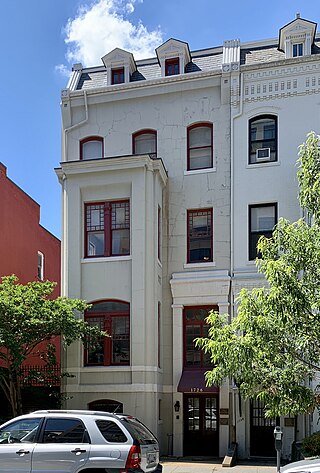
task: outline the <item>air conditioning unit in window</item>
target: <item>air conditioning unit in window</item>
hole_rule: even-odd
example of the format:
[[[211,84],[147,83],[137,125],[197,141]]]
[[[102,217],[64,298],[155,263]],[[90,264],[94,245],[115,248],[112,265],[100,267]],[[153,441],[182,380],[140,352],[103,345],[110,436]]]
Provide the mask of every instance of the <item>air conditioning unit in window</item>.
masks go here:
[[[256,160],[257,162],[262,161],[270,161],[271,157],[271,152],[270,148],[261,148],[256,150]]]

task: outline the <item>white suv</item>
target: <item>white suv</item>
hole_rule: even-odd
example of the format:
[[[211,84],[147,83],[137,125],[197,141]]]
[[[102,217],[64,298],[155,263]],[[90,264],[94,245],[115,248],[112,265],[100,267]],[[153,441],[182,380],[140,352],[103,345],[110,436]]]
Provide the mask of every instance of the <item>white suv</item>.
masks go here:
[[[104,412],[67,410],[53,410],[35,412],[15,418],[0,426],[0,473],[46,473],[124,473],[153,472],[158,468],[159,458],[159,446],[157,440],[148,428],[137,419],[131,416]]]

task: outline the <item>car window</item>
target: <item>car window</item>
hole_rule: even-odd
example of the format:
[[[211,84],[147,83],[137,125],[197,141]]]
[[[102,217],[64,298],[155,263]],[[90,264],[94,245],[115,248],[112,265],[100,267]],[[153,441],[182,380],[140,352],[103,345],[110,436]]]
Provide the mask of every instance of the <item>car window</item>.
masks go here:
[[[127,442],[127,438],[123,431],[121,429],[115,422],[107,420],[97,420],[96,423],[100,431],[103,436],[108,442],[121,443]]]
[[[48,418],[45,423],[43,438],[43,443],[89,443],[89,437],[86,429],[84,425],[81,420],[77,419],[57,418]]]
[[[28,419],[25,419],[13,422],[0,430],[0,444],[17,443],[26,442],[31,443],[35,442],[36,438],[42,418]]]
[[[125,426],[128,430],[134,439],[137,439],[141,445],[152,444],[157,444],[157,439],[147,427],[135,418],[126,417],[121,419]]]

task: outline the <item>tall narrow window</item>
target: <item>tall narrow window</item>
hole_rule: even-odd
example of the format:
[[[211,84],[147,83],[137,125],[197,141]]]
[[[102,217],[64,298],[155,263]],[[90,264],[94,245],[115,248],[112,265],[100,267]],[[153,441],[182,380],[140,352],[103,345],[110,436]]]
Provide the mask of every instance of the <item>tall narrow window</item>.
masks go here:
[[[212,307],[184,307],[184,317],[184,367],[192,368],[198,368],[210,366],[210,355],[195,347],[194,339],[198,337],[207,337],[209,327],[206,321],[207,316],[211,310],[219,310],[216,306]]]
[[[276,223],[277,219],[277,203],[271,204],[265,204],[253,205],[249,206],[249,260],[253,260],[257,257],[261,257],[257,251],[257,245],[259,238],[263,235],[269,239],[272,235],[272,230]]]
[[[213,262],[213,227],[212,216],[213,214],[212,209],[202,209],[200,210],[188,210],[187,216],[188,220],[187,237],[187,245],[188,257],[187,259],[188,263],[196,263]]]
[[[140,154],[148,154],[152,157],[156,157],[157,153],[157,131],[150,129],[144,129],[146,130],[141,130],[133,134],[133,154],[137,155]]]
[[[249,164],[255,164],[265,162],[272,162],[277,161],[277,117],[266,115],[253,118],[249,122]]]
[[[114,69],[112,69],[111,74],[112,75],[111,79],[111,83],[114,84],[119,84],[124,83],[124,67],[120,68]]]
[[[179,58],[177,57],[178,58],[167,59],[165,62],[165,76],[167,76],[176,75],[180,73]]]
[[[158,302],[158,366],[160,369],[161,365],[161,304],[162,303]]]
[[[158,259],[161,263],[162,241],[162,215],[161,208],[162,207],[158,206],[158,220],[157,224],[158,228],[158,233],[157,237],[158,241],[157,240],[158,245],[158,249],[157,253]]]
[[[98,136],[92,136],[84,139],[80,141],[80,159],[83,160],[88,160],[92,159],[101,158],[103,157],[103,138]]]
[[[190,170],[203,169],[208,168],[212,168],[213,164],[213,128],[212,124],[196,124],[189,127],[187,133],[187,161],[187,169]]]
[[[85,365],[130,365],[130,316],[129,314],[130,308],[128,303],[119,301],[104,301],[102,302],[94,303],[91,308],[86,311],[85,315],[85,319],[88,324],[92,326],[96,326],[108,333],[109,337],[102,337],[92,345],[88,339],[85,355]]]
[[[130,208],[129,201],[119,201],[85,204],[85,257],[111,256],[128,255],[130,252]]]
[[[43,253],[39,252],[38,251],[37,260],[38,261],[37,268],[37,276],[39,280],[44,280],[44,257]]]

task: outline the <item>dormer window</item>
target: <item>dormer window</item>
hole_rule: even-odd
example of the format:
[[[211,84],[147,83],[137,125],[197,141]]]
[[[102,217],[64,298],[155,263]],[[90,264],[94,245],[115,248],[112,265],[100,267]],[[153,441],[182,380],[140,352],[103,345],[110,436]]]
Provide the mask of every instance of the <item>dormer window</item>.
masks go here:
[[[113,69],[112,70],[112,74],[111,83],[114,84],[119,84],[124,83],[124,67],[121,68]]]
[[[165,75],[167,76],[176,75],[180,73],[179,60],[178,56],[177,58],[169,59],[168,58],[165,62]]]
[[[191,55],[189,49],[188,43],[171,38],[156,49],[157,56],[161,69],[161,77],[168,76],[178,75],[184,73],[186,65],[191,61]]]
[[[300,18],[300,14],[297,14],[296,18],[291,22],[282,28],[280,28],[278,49],[284,52],[286,59],[291,58],[311,55],[312,47],[314,43],[317,24],[308,20]]]
[[[131,76],[136,70],[136,66],[133,54],[119,48],[115,48],[114,50],[105,55],[102,59],[103,63],[106,68],[107,74],[107,85],[114,85],[118,84],[129,83]]]
[[[292,45],[293,50],[292,48],[292,57],[304,56],[303,55],[303,43],[297,43]]]

